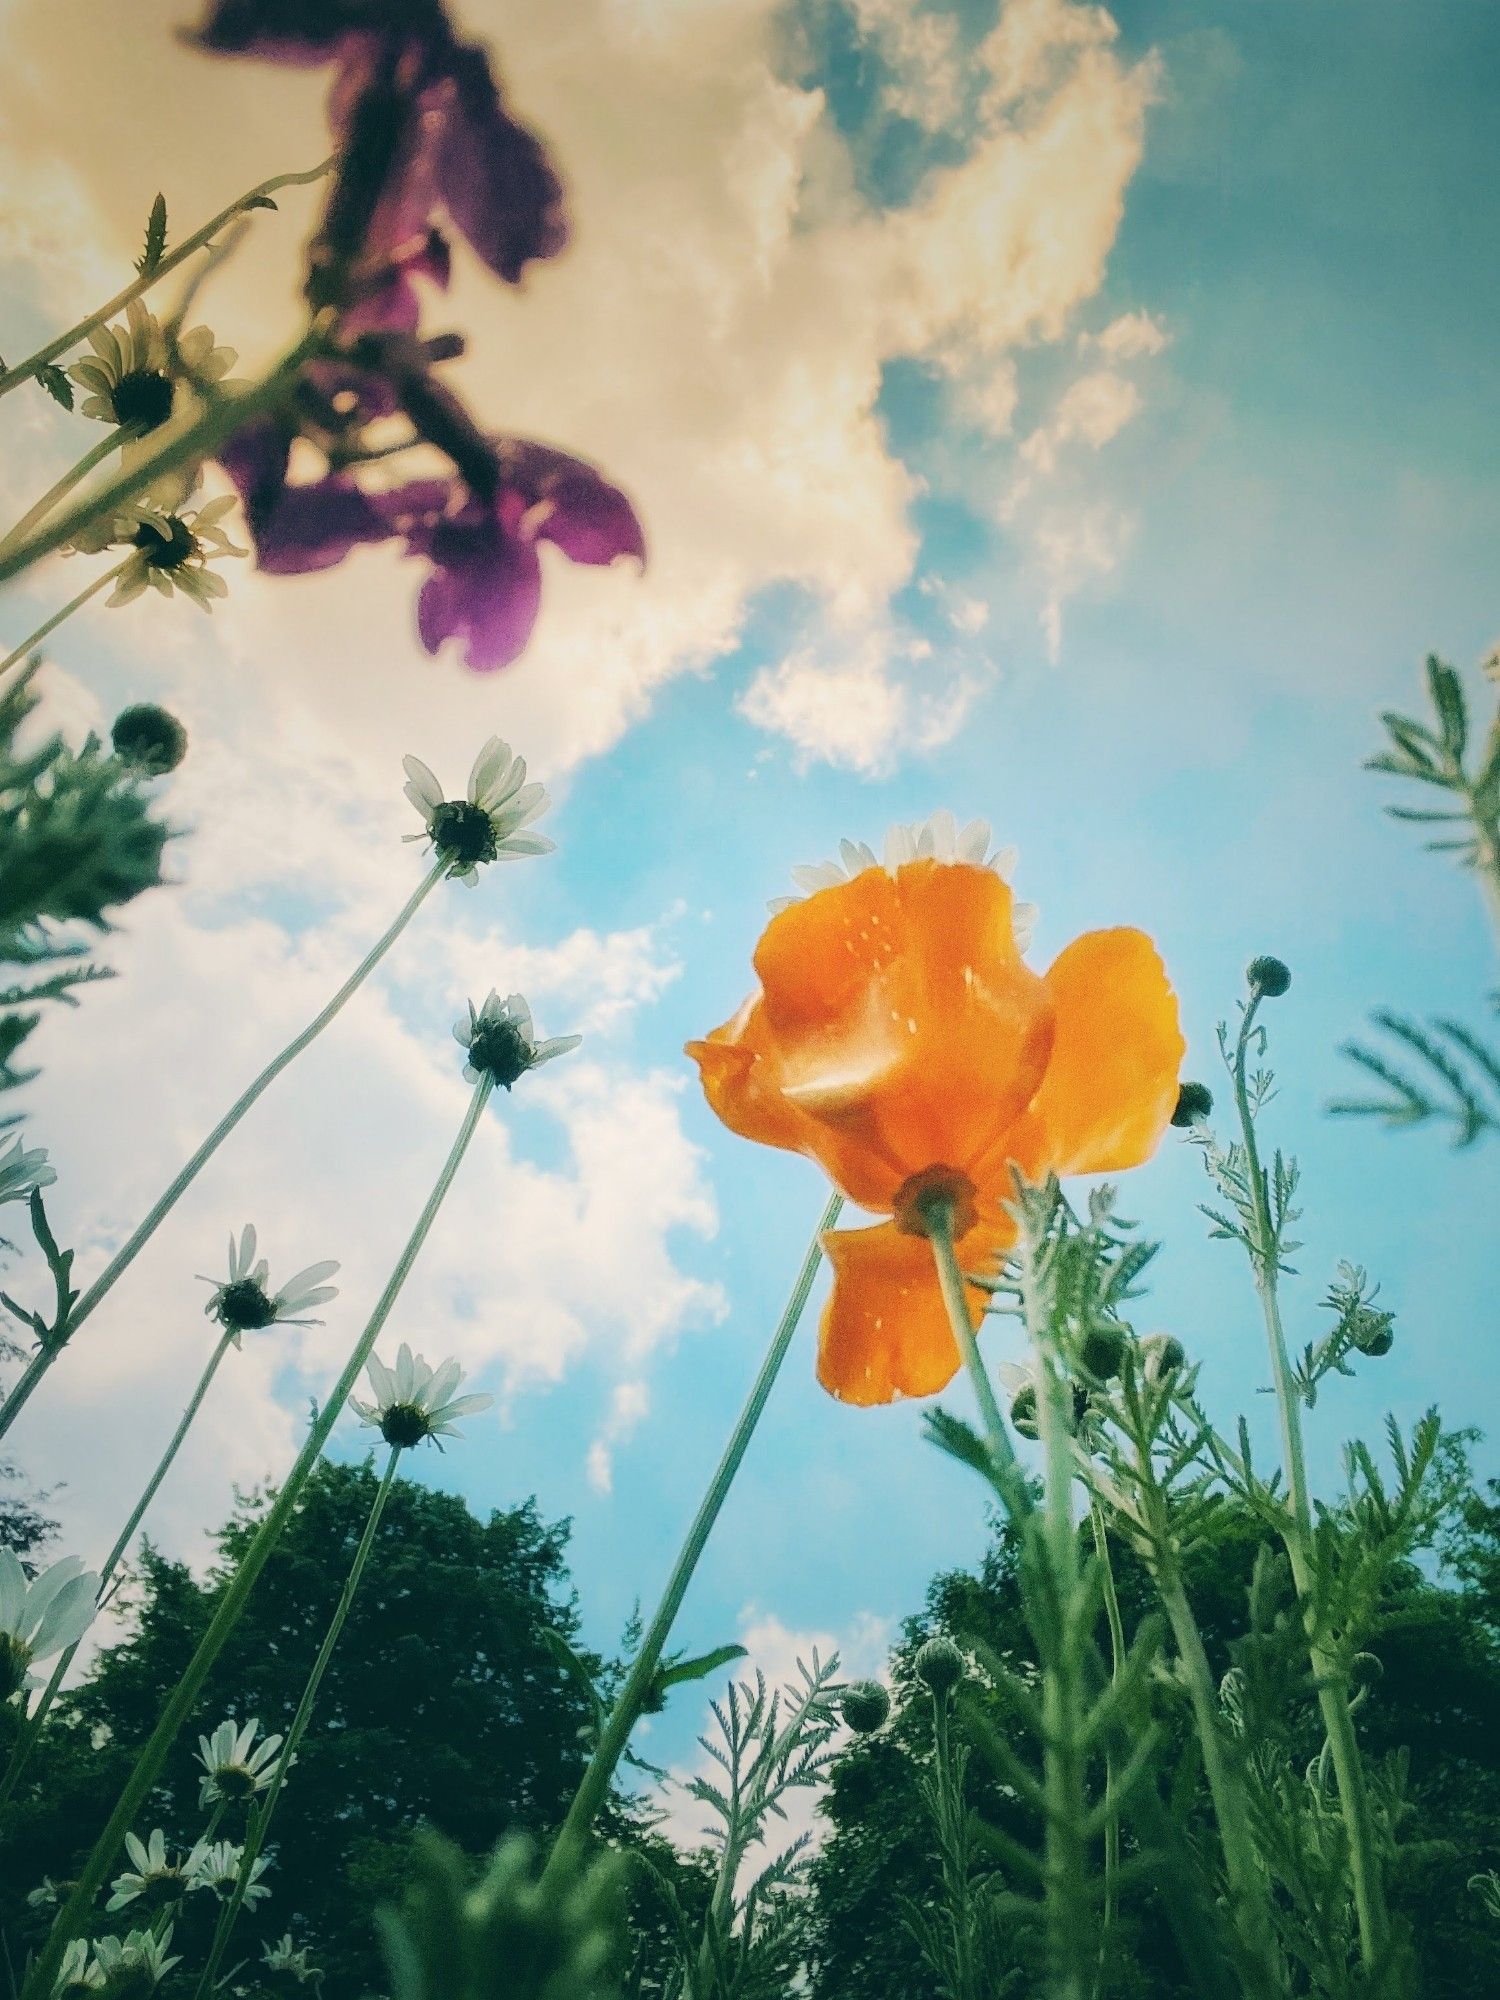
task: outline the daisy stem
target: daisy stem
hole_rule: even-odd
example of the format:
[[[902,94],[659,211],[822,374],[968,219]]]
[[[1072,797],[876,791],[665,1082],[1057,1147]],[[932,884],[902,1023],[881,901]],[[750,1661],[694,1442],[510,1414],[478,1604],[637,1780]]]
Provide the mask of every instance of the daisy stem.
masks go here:
[[[1099,1961],[1094,1987],[1096,1997],[1103,1991],[1111,1932],[1116,1921],[1120,1859],[1119,1813],[1115,1800],[1115,1755],[1112,1741],[1106,1737],[1104,1752],[1105,1783],[1104,1860],[1104,1882]],[[1090,1493],[1090,1519],[1110,1637],[1110,1686],[1118,1684],[1126,1655],[1127,1646],[1110,1553],[1105,1518],[1097,1496]]]
[[[1282,1511],[1282,1532],[1302,1613],[1320,1710],[1334,1767],[1346,1836],[1363,1965],[1367,1971],[1382,1961],[1388,1927],[1383,1886],[1376,1857],[1365,1772],[1351,1716],[1344,1671],[1318,1613],[1314,1572],[1312,1512],[1300,1412],[1301,1392],[1291,1368],[1281,1314],[1278,1287],[1280,1249],[1271,1211],[1266,1172],[1261,1164],[1247,1077],[1248,1048],[1261,995],[1255,992],[1245,1009],[1234,1056],[1230,1065],[1255,1225],[1251,1267],[1266,1326],[1281,1432],[1289,1509]]]
[[[211,1989],[251,1883],[255,1864],[261,1853],[289,1770],[308,1726],[320,1686],[346,1621],[370,1554],[394,1480],[403,1446],[394,1445],[391,1450],[334,1613],[302,1693],[264,1799],[250,1816],[233,1892],[220,1913],[206,1962],[195,1990],[194,2000],[204,2000]]]
[[[208,1677],[307,1486],[330,1435],[419,1256],[495,1087],[487,1073],[476,1085],[456,1137],[411,1234],[341,1374],[314,1421],[298,1457],[256,1531],[184,1673],[171,1694],[109,1818],[25,1980],[19,2000],[50,2000],[67,1944],[90,1923],[93,1901],[164,1765],[174,1742],[199,1698]]]
[[[162,257],[149,273],[134,280],[97,311],[48,342],[16,366],[0,372],[0,398],[5,396],[84,340],[92,330],[108,321],[205,245],[227,224],[243,212],[258,207],[273,206],[267,198],[283,187],[310,184],[326,176],[334,163],[333,156],[312,170],[285,173],[268,179],[244,194]]]
[[[83,479],[112,453],[137,434],[134,426],[110,427],[104,437],[86,452],[14,525],[0,540],[0,558],[11,551]]]
[[[441,858],[429,870],[393,922],[326,1005],[255,1078],[214,1127],[68,1315],[60,1338],[38,1349],[0,1410],[0,1437],[5,1434],[47,1370],[79,1328],[117,1282],[214,1153],[281,1072],[323,1031],[384,957],[448,867]]]
[[[98,576],[58,611],[46,620],[0,662],[0,675],[28,655],[48,636],[69,617],[97,594],[119,578],[131,559],[127,556],[125,560]]]
[[[108,1597],[108,1585],[175,1458],[234,1336],[227,1331],[217,1344],[204,1369],[172,1437],[100,1571],[97,1601],[102,1608]],[[23,1772],[63,1680],[81,1644],[81,1639],[67,1648],[59,1658],[46,1687],[17,1742],[0,1785],[0,1808],[8,1802]]]
[[[135,500],[167,472],[211,456],[254,416],[283,402],[300,368],[323,344],[323,332],[316,326],[308,329],[258,383],[238,393],[217,395],[193,424],[173,435],[129,469],[93,489],[23,540],[0,545],[0,583],[10,579]]]
[[[805,1308],[822,1259],[821,1235],[833,1226],[843,1205],[842,1197],[834,1193],[827,1202],[758,1373],[675,1562],[662,1597],[602,1731],[542,1872],[541,1885],[557,1880],[579,1854],[602,1804],[627,1741],[651,1693],[663,1652],[695,1570],[769,1398]]]

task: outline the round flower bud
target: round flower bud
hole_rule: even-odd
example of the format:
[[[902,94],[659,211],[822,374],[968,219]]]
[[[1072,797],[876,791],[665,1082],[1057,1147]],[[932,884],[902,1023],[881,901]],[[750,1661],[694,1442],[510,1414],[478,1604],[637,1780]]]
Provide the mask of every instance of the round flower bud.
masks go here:
[[[1109,1381],[1121,1371],[1127,1336],[1120,1326],[1108,1323],[1101,1323],[1089,1328],[1080,1345],[1079,1358],[1085,1370],[1098,1381]]]
[[[1017,1390],[1011,1402],[1010,1417],[1012,1425],[1019,1435],[1034,1440],[1040,1436],[1037,1406],[1037,1391],[1034,1383],[1026,1382]]]
[[[187,731],[179,720],[167,710],[155,704],[143,703],[127,707],[115,719],[111,732],[112,745],[117,756],[142,776],[159,777],[177,768],[185,758],[188,742]]]
[[[843,1693],[841,1705],[843,1720],[856,1734],[869,1735],[878,1731],[890,1717],[891,1703],[887,1689],[879,1682],[863,1681],[849,1686]]]
[[[1355,1654],[1351,1662],[1350,1673],[1351,1683],[1357,1688],[1371,1688],[1383,1678],[1385,1670],[1383,1663],[1377,1655],[1369,1652],[1360,1652]]]
[[[1207,1119],[1212,1110],[1213,1098],[1209,1088],[1200,1082],[1188,1081],[1180,1086],[1177,1101],[1170,1122],[1175,1128],[1186,1129]]]
[[[1147,1381],[1157,1383],[1178,1372],[1184,1366],[1186,1358],[1183,1346],[1175,1337],[1164,1333],[1156,1333],[1141,1339],[1138,1350],[1143,1373]]]
[[[1284,962],[1270,954],[1253,958],[1246,969],[1246,979],[1253,992],[1268,998],[1279,998],[1286,993],[1291,983],[1291,972]]]
[[[940,1696],[952,1690],[965,1676],[965,1661],[962,1652],[952,1640],[940,1635],[927,1640],[918,1651],[914,1664],[917,1677],[935,1695]]]
[[[1363,1354],[1376,1359],[1389,1353],[1394,1343],[1393,1316],[1389,1313],[1365,1308],[1357,1314],[1351,1333],[1352,1345]]]

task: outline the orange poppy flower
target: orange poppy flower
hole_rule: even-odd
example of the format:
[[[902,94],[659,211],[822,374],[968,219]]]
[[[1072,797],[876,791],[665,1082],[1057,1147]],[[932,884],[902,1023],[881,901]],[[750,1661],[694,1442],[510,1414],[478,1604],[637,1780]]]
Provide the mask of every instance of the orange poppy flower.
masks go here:
[[[911,1223],[911,1197],[935,1169],[961,1177],[975,1192],[956,1250],[964,1271],[985,1270],[1016,1235],[1006,1209],[1013,1165],[1027,1177],[1116,1171],[1143,1163],[1157,1147],[1175,1106],[1184,1047],[1175,998],[1153,943],[1138,929],[1086,932],[1041,975],[1025,965],[1010,887],[985,859],[990,830],[978,823],[960,833],[946,813],[919,829],[895,829],[882,867],[868,848],[845,845],[845,866],[801,874],[814,893],[774,914],[753,955],[759,988],[726,1025],[690,1045],[710,1107],[733,1132],[814,1158],[851,1203],[889,1218],[873,1227],[828,1232],[823,1241],[835,1275],[820,1331],[818,1378],[837,1398],[863,1405],[937,1393],[961,1362],[936,1279],[932,1249]],[[977,1330],[985,1294],[969,1287],[971,1319]]]

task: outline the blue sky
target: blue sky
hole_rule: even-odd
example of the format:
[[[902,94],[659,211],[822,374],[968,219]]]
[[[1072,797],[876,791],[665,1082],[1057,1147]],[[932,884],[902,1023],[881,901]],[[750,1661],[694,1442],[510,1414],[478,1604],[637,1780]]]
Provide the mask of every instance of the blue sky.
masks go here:
[[[1348,1080],[1335,1051],[1375,1004],[1480,1019],[1496,958],[1474,885],[1382,816],[1375,712],[1420,699],[1420,658],[1475,664],[1495,638],[1493,442],[1482,419],[1497,401],[1493,238],[1500,180],[1487,79],[1500,57],[1500,19],[1478,5],[1120,5],[1118,42],[1093,52],[1147,97],[1140,158],[1122,174],[1097,277],[1004,347],[1014,404],[1003,427],[978,422],[958,391],[977,351],[886,341],[875,413],[883,463],[916,481],[897,514],[917,553],[905,573],[881,556],[883,650],[870,674],[861,636],[828,612],[858,575],[846,544],[822,571],[778,547],[756,569],[728,530],[721,565],[744,587],[715,644],[695,630],[595,718],[586,676],[597,629],[560,576],[545,681],[477,682],[395,643],[389,728],[360,696],[299,709],[279,691],[282,808],[213,836],[208,778],[189,794],[207,854],[191,903],[192,947],[149,989],[146,948],[167,950],[144,916],[103,1033],[146,1034],[144,1009],[186,1008],[189,1071],[219,1026],[178,979],[195,967],[214,987],[211,1007],[280,1008],[283,970],[311,994],[393,907],[412,863],[391,861],[383,806],[343,812],[336,826],[385,841],[341,874],[323,773],[345,758],[390,771],[430,693],[433,730],[454,754],[495,728],[552,752],[559,855],[495,875],[428,983],[403,959],[387,989],[379,1143],[391,1213],[414,1213],[457,1092],[397,1049],[397,1030],[432,1047],[454,1011],[452,972],[497,942],[555,954],[541,966],[550,1032],[586,1000],[557,954],[580,935],[641,991],[606,1015],[600,1103],[667,1078],[641,1101],[672,1127],[666,1152],[615,1133],[614,1169],[641,1182],[643,1264],[623,1263],[620,1285],[687,1284],[636,1363],[620,1359],[606,1268],[556,1378],[516,1373],[501,1342],[483,1379],[505,1389],[503,1418],[424,1471],[483,1508],[535,1493],[574,1522],[573,1565],[590,1639],[609,1647],[637,1599],[650,1604],[758,1361],[824,1196],[817,1171],[720,1129],[698,1100],[680,1050],[735,1009],[768,899],[790,867],[943,804],[1017,842],[1019,893],[1041,906],[1034,959],[1045,962],[1082,928],[1137,923],[1158,940],[1183,1001],[1191,1073],[1216,1083],[1215,1022],[1233,1011],[1242,967],[1270,949],[1293,967],[1292,993],[1268,1014],[1281,1092],[1267,1126],[1306,1169],[1295,1337],[1310,1338],[1334,1263],[1349,1257],[1378,1277],[1397,1346],[1320,1401],[1311,1427],[1316,1472],[1330,1482],[1342,1437],[1438,1403],[1454,1422],[1493,1425],[1495,1162],[1431,1133],[1394,1137],[1321,1108]],[[880,1626],[915,1610],[938,1568],[973,1559],[983,1543],[978,1487],[920,1440],[921,1408],[854,1412],[817,1388],[809,1317],[683,1614],[680,1639],[695,1648],[776,1623],[788,1633],[852,1638],[873,1665]],[[890,40],[891,9],[817,10],[798,22],[747,3],[738,66],[827,96],[819,129],[840,160],[820,199],[860,219],[920,209],[935,180],[977,147],[972,103],[931,111],[947,78]],[[318,586],[253,585],[244,643],[228,638],[209,685],[191,641],[160,654],[94,626],[58,642],[70,712],[162,690],[222,738],[211,775],[254,757],[275,647],[304,645],[304,679],[359,671],[352,592],[405,607],[411,578],[359,572]],[[1142,1327],[1170,1327],[1203,1362],[1208,1405],[1269,1432],[1255,1295],[1231,1246],[1206,1242],[1201,1167],[1174,1139],[1121,1200],[1163,1242]],[[474,1328],[532,1310],[456,1252],[393,1337],[442,1346],[439,1301]],[[577,1125],[540,1089],[505,1106],[507,1160],[580,1173]],[[255,1196],[291,1222],[344,1170],[294,1142],[243,1167]],[[1092,370],[1129,385],[1129,416],[1097,446],[1045,445],[1070,384]],[[242,1461],[270,1457],[316,1384],[304,1349],[256,1378],[266,1397]],[[539,363],[537,420],[618,426],[628,355],[551,402]],[[338,1051],[309,1059],[295,1101],[315,1140],[354,1119]],[[774,690],[800,648],[856,662],[826,708],[791,712]],[[613,1451],[612,1488],[583,1474],[616,1385],[640,1381],[649,1409]],[[503,45],[536,99],[564,118],[569,80],[500,8]],[[79,274],[54,248],[21,243],[37,324]],[[38,1115],[85,1130],[77,1077],[51,1077]],[[101,258],[123,232],[94,172],[79,171]],[[188,1138],[199,1098],[159,1102],[163,1162]],[[653,1747],[678,1757],[701,1720],[683,1699],[655,1728]],[[1101,335],[1135,315],[1153,329],[1142,353],[1107,357]],[[639,142],[578,135],[580,248],[589,257],[586,147]],[[225,855],[284,839],[288,853],[238,877]],[[812,532],[871,467],[852,455],[848,481],[804,516]],[[676,517],[642,504],[669,578]],[[890,727],[850,738],[845,722],[889,695]],[[661,490],[660,436],[638,447],[644,495]],[[202,1225],[239,1218],[240,1187],[221,1184]],[[206,1467],[170,1520],[216,1504]],[[993,13],[965,19],[945,46],[972,49]],[[419,1145],[392,1078],[422,1098]],[[501,1187],[483,1229],[518,1228]],[[242,1021],[231,1054],[245,1074],[257,1043]],[[120,1219],[100,1192],[92,1215],[100,1242]],[[50,415],[29,420],[39,456],[55,444]],[[269,105],[286,80],[233,80]],[[56,574],[32,588],[39,613],[62,594]]]

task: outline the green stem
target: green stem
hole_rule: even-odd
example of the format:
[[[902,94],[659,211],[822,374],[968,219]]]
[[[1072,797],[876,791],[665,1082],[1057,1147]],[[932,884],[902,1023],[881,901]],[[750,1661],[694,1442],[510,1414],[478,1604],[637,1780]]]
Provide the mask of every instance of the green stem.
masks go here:
[[[0,583],[11,579],[100,521],[114,516],[169,471],[210,456],[254,416],[281,403],[303,364],[317,353],[324,340],[320,328],[309,328],[258,383],[236,394],[218,394],[191,426],[169,437],[128,470],[96,488],[23,541],[0,550]]]
[[[973,1951],[968,1843],[966,1833],[967,1806],[963,1797],[960,1774],[952,1750],[950,1727],[950,1693],[932,1691],[934,1714],[934,1793],[941,1864],[952,1936],[952,1965],[944,1970],[951,1973],[954,2000],[979,2000]]]
[[[137,435],[135,426],[111,426],[102,438],[29,509],[0,540],[0,556],[7,554],[78,484],[113,452]]]
[[[214,1153],[281,1072],[325,1029],[390,949],[449,865],[441,859],[435,861],[395,919],[327,1004],[256,1077],[214,1127],[69,1314],[62,1338],[39,1350],[23,1372],[0,1412],[0,1436],[4,1436],[53,1360],[117,1282]]]
[[[821,1235],[833,1226],[842,1207],[842,1197],[834,1193],[827,1202],[757,1376],[676,1559],[662,1597],[600,1736],[542,1873],[542,1884],[559,1877],[578,1855],[606,1795],[615,1770],[651,1690],[665,1645],[695,1570],[766,1405],[810,1295],[822,1257]]]
[[[182,1677],[177,1684],[25,1982],[20,2000],[49,2000],[67,1943],[89,1924],[93,1904],[124,1839],[155,1784],[168,1755],[304,1491],[344,1405],[351,1394],[425,1242],[495,1086],[487,1073],[476,1085],[458,1133],[417,1222],[376,1305],[339,1378],[312,1426],[292,1469],[256,1531]]]
[[[209,1954],[195,1991],[195,2000],[202,2000],[210,1992],[253,1877],[254,1865],[262,1852],[285,1781],[307,1729],[320,1687],[353,1603],[388,1500],[403,1447],[395,1444],[391,1450],[349,1571],[318,1654],[309,1675],[277,1761],[274,1776],[264,1798],[250,1818],[233,1892],[219,1914]]]
[[[1314,1599],[1312,1563],[1312,1513],[1300,1414],[1300,1392],[1292,1374],[1278,1296],[1279,1249],[1270,1211],[1265,1172],[1260,1162],[1247,1080],[1247,1051],[1260,996],[1256,994],[1246,1006],[1231,1071],[1258,1241],[1250,1262],[1266,1325],[1281,1432],[1284,1466],[1291,1509],[1282,1529],[1305,1626],[1320,1709],[1333,1761],[1350,1854],[1350,1866],[1363,1963],[1368,1971],[1382,1959],[1388,1926],[1383,1887],[1376,1858],[1365,1773],[1349,1710],[1345,1680],[1335,1651],[1321,1631]]]
[[[46,620],[0,662],[0,675],[28,655],[48,636],[69,617],[108,585],[116,581],[132,558],[128,557],[113,568],[98,576],[59,610]]]
[[[97,1599],[101,1608],[107,1599],[107,1587],[178,1452],[234,1336],[225,1331],[211,1355],[171,1439],[99,1573]],[[23,1772],[68,1669],[81,1645],[81,1639],[66,1649],[60,1657],[46,1687],[17,1742],[0,1787],[0,1808],[8,1802]]]
[[[1112,1741],[1106,1741],[1104,1753],[1105,1767],[1104,1884],[1099,1963],[1094,1988],[1096,1996],[1102,1991],[1110,1938],[1117,1917],[1120,1856],[1120,1832],[1118,1810],[1115,1798],[1115,1759]],[[1091,1493],[1089,1505],[1094,1545],[1099,1565],[1110,1640],[1110,1686],[1117,1684],[1123,1668],[1127,1647],[1103,1511],[1097,1496]]]
[[[331,158],[312,170],[282,174],[266,180],[236,200],[160,259],[148,275],[138,277],[92,314],[47,343],[22,362],[0,373],[0,398],[5,396],[85,339],[90,332],[120,312],[199,249],[209,243],[215,234],[236,216],[255,207],[267,205],[267,198],[283,187],[312,184],[326,175],[335,161]]]
[[[954,1241],[952,1204],[944,1198],[933,1198],[923,1211],[934,1257],[939,1285],[954,1337],[976,1396],[997,1488],[1013,1518],[1020,1522],[1032,1511],[1032,1498],[979,1351],[970,1319],[966,1284],[958,1263]]]

